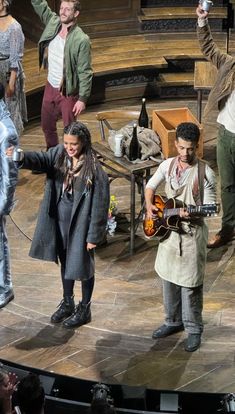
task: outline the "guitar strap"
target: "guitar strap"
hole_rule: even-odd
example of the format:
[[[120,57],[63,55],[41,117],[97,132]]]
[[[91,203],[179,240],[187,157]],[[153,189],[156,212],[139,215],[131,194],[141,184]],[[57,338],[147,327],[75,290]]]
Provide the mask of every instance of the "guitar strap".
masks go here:
[[[198,159],[198,187],[200,198],[200,204],[203,205],[204,199],[204,183],[205,173],[206,163],[200,159]]]
[[[170,176],[175,162],[177,157],[173,158],[170,164],[168,172],[168,176]]]

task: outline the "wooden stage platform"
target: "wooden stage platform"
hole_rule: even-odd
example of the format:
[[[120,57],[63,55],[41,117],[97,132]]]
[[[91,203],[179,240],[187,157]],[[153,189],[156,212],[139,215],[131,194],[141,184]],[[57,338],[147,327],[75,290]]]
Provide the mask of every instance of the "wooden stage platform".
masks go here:
[[[6,307],[0,311],[0,357],[17,363],[80,378],[114,384],[140,385],[155,389],[175,390],[195,392],[233,392],[235,385],[235,286],[234,282],[235,266],[234,252],[235,241],[222,248],[208,252],[204,293],[204,318],[205,326],[201,348],[193,354],[186,353],[183,348],[185,334],[181,333],[155,342],[151,339],[152,331],[162,323],[164,315],[160,280],[156,278],[153,268],[157,247],[156,242],[145,240],[140,227],[136,239],[137,250],[133,256],[129,257],[128,222],[128,183],[120,179],[114,181],[111,185],[111,193],[116,195],[118,202],[118,211],[122,218],[120,227],[113,238],[109,238],[108,245],[96,251],[96,281],[92,307],[92,323],[79,329],[69,330],[50,324],[50,316],[61,299],[61,288],[58,265],[35,260],[28,257],[30,242],[19,230],[18,226],[30,239],[33,233],[39,204],[41,200],[44,186],[44,176],[21,170],[17,191],[17,204],[11,216],[8,220],[8,231],[11,249],[12,268],[15,299]],[[28,125],[21,140],[21,147],[25,149],[36,150],[45,148],[44,139],[38,121]],[[212,118],[206,129],[205,155],[215,170],[215,144],[216,130],[215,123]],[[98,129],[95,113],[102,109],[111,108],[110,103],[102,106],[90,106],[80,119],[91,128],[94,140],[98,139]],[[183,101],[148,102],[148,109],[188,106],[192,112],[196,115],[196,101]],[[218,230],[220,223],[220,217],[207,219],[211,234]],[[120,102],[115,107],[139,109],[139,101]],[[79,283],[76,289],[76,302],[79,301]],[[62,127],[60,123],[60,132],[62,137]]]
[[[147,96],[162,98],[183,98],[187,97],[194,98],[197,94],[194,88],[194,65],[195,61],[204,59],[199,47],[195,32],[186,34],[182,33],[152,33],[106,38],[91,38],[92,50],[92,62],[94,77],[91,96],[88,104],[94,104],[120,99]],[[30,119],[39,116],[44,86],[47,78],[47,70],[39,70],[37,45],[31,41],[26,39],[25,50],[23,63],[26,77],[25,87]],[[213,32],[214,38],[218,46],[225,52],[227,45],[227,36],[225,32]],[[229,52],[234,55],[235,47],[234,36],[230,35]]]

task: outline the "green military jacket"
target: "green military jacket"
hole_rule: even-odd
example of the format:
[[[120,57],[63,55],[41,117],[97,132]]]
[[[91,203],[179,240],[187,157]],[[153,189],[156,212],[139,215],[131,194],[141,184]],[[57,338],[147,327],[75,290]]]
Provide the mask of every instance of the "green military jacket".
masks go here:
[[[91,64],[91,46],[89,38],[77,24],[71,27],[66,38],[64,53],[64,83],[66,87],[66,95],[78,95],[79,100],[86,102],[90,95],[92,83],[92,78],[93,74]],[[50,9],[46,0],[31,0],[31,4],[45,26],[44,30],[39,41],[39,61],[40,67],[44,64],[45,66],[45,50],[49,43],[58,33],[61,27],[60,19],[58,15]]]
[[[212,64],[216,66],[218,70],[218,74],[214,85],[210,93],[206,107],[205,106],[204,117],[207,118],[210,114],[211,110],[216,108],[220,110],[224,107],[226,101],[231,93],[235,87],[235,59],[231,56],[225,52],[221,51],[214,41],[210,29],[208,22],[205,26],[201,27],[197,26],[197,33],[200,46],[202,52],[206,58],[212,62]]]

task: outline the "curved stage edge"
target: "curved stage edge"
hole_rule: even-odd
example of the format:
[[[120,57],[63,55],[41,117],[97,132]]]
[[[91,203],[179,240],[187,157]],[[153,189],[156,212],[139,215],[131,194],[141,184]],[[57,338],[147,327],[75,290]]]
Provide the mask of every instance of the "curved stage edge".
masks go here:
[[[213,414],[219,411],[226,394],[176,392],[165,390],[155,390],[143,387],[136,387],[119,384],[104,384],[109,387],[114,406],[117,414],[131,414],[171,413],[194,414]],[[92,398],[92,390],[95,382],[58,374],[25,366],[25,365],[16,364],[6,360],[0,359],[4,369],[11,372],[15,372],[20,380],[30,372],[38,374],[45,391],[46,396],[45,407],[45,413],[56,414],[76,414],[87,414]]]

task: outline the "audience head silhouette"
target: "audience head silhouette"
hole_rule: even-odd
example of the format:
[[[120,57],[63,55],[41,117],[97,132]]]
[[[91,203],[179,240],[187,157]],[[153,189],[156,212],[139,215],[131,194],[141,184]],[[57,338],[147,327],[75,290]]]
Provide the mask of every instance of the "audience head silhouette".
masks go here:
[[[41,384],[38,374],[30,373],[20,381],[17,388],[17,402],[20,408],[21,414],[43,414],[44,412],[45,393],[43,387]]]
[[[110,395],[110,390],[108,386],[104,384],[98,384],[94,385],[92,390],[93,396],[89,411],[87,412],[90,414],[116,414],[116,411],[114,406],[113,405],[113,401]]]

